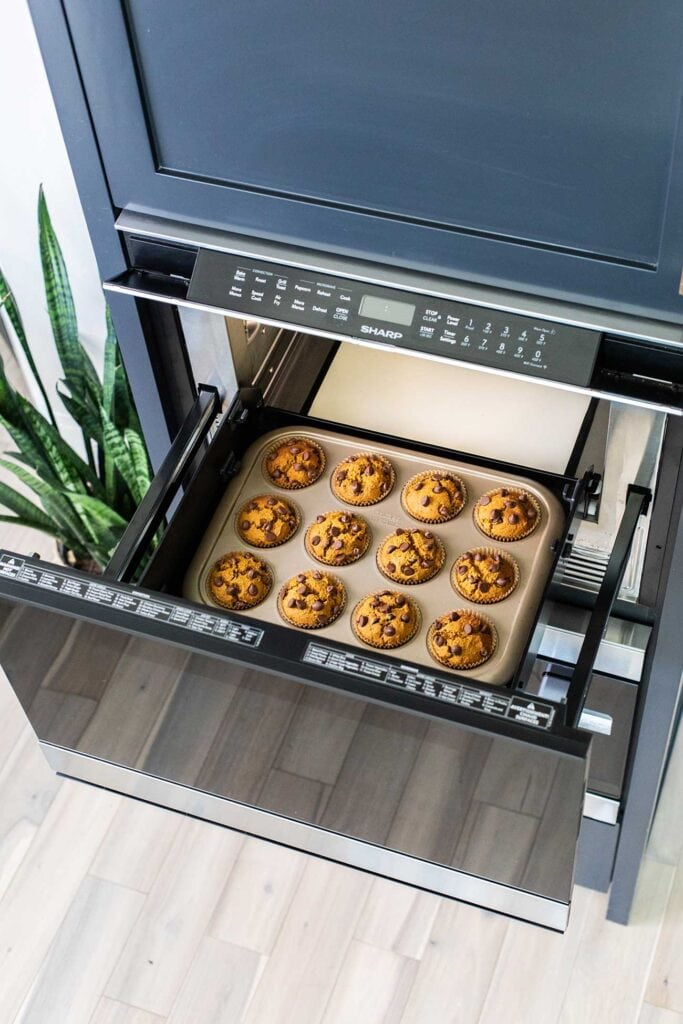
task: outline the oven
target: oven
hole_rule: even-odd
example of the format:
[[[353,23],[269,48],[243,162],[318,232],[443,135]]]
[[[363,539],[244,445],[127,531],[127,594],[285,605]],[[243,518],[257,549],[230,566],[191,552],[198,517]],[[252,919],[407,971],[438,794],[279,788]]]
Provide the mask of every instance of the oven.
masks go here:
[[[103,576],[95,578],[21,552],[0,552],[0,662],[57,772],[559,931],[566,929],[575,883],[611,890],[610,917],[626,922],[677,714],[683,654],[677,637],[683,593],[681,338],[678,315],[660,305],[654,282],[623,300],[644,257],[596,253],[590,288],[579,270],[568,289],[562,260],[578,261],[579,241],[529,245],[506,285],[474,253],[486,233],[463,229],[459,258],[441,254],[433,214],[399,216],[402,199],[373,219],[379,233],[370,242],[364,212],[322,195],[301,208],[296,232],[285,228],[293,210],[290,192],[235,186],[231,214],[202,203],[222,184],[211,176],[147,166],[140,148],[116,149],[121,131],[142,132],[144,108],[158,115],[157,131],[145,128],[150,153],[172,148],[167,109],[175,90],[156,92],[164,50],[146,52],[152,5],[114,5],[95,16],[86,3],[32,7],[87,210],[101,222],[96,249],[157,473]],[[306,499],[259,477],[263,490],[305,506],[293,549],[302,572],[317,568],[303,541],[311,517],[340,505],[328,489],[338,450],[382,453],[398,467],[391,515],[369,507],[374,551],[383,531],[411,525],[398,498],[412,471],[453,469],[467,481],[471,500],[456,520],[431,527],[446,549],[441,590],[433,608],[426,584],[398,588],[422,607],[422,630],[402,649],[369,648],[347,628],[352,606],[365,589],[387,586],[369,552],[362,580],[351,565],[337,569],[350,597],[339,624],[299,630],[278,615],[279,567],[266,602],[249,610],[229,610],[208,600],[205,561],[216,555],[269,445],[302,437],[320,443],[330,462]],[[455,528],[468,527],[484,483],[522,482],[543,504],[542,564],[533,592],[517,589],[518,621],[510,625],[503,602],[483,607],[498,630],[499,651],[473,670],[450,669],[429,654],[428,620],[469,603],[449,586],[448,574],[463,545]],[[91,122],[87,132],[70,120],[78,102]],[[197,17],[198,44],[211,51],[204,15]],[[154,177],[154,201],[135,199]],[[251,98],[242,112],[259,132]],[[254,30],[245,12],[235,37]],[[160,421],[173,439],[162,453]]]

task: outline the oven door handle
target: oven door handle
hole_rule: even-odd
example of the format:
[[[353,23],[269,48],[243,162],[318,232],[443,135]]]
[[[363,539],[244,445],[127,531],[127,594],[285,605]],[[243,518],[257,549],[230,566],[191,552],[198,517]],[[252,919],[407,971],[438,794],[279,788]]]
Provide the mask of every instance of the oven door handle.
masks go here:
[[[582,645],[572,675],[567,695],[566,710],[567,725],[579,727],[596,657],[626,569],[638,521],[641,515],[646,513],[651,499],[651,490],[631,483],[628,490],[624,512]]]
[[[218,389],[200,384],[197,397],[141,502],[134,513],[105,571],[105,576],[121,582],[129,582],[155,535],[180,487],[186,473],[201,447],[220,409]]]

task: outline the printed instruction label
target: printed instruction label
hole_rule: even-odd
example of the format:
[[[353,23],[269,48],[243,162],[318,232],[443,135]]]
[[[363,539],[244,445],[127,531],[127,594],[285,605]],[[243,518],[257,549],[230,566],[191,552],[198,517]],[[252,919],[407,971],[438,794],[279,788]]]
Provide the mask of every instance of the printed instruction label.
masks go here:
[[[225,616],[177,604],[162,595],[146,594],[133,588],[106,583],[97,578],[90,580],[72,576],[56,567],[47,569],[27,563],[23,558],[3,553],[0,557],[0,577],[11,578],[28,585],[58,593],[90,603],[108,607],[146,619],[170,624],[199,634],[216,637],[228,642],[258,648],[264,635],[263,630],[248,623],[233,620]]]
[[[474,710],[498,717],[520,721],[524,724],[547,730],[551,727],[555,712],[553,707],[537,700],[503,691],[499,694],[456,682],[450,683],[437,678],[413,666],[376,661],[361,654],[357,654],[316,642],[309,642],[302,657],[302,662],[323,667],[341,673],[382,683],[427,696],[454,705]]]

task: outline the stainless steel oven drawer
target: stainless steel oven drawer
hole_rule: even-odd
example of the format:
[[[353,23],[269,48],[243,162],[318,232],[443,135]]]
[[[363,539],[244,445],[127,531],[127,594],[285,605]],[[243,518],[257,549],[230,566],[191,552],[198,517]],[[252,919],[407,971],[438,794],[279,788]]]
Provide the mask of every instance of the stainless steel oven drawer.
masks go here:
[[[368,672],[345,659],[343,643],[325,663],[309,656],[310,634],[196,605],[179,597],[193,521],[209,517],[234,461],[243,410],[233,409],[197,463],[194,458],[215,410],[206,399],[181,433],[182,456],[175,445],[104,577],[98,579],[9,552],[0,552],[0,661],[53,766],[61,772],[475,904],[563,931],[571,902],[577,844],[589,766],[590,735],[568,724],[566,707],[511,689],[434,675],[426,684],[409,672],[397,684],[384,674],[379,654]],[[164,539],[139,582],[127,582],[190,466],[185,494],[170,519]]]

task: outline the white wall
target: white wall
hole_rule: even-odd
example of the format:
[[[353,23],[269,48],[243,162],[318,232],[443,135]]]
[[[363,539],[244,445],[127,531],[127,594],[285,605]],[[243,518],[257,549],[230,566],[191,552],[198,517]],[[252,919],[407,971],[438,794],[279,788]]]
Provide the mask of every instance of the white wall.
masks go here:
[[[39,184],[43,184],[53,223],[62,247],[72,286],[82,339],[100,371],[104,335],[104,301],[95,260],[28,9],[24,0],[1,0],[0,27],[0,264],[14,291],[26,328],[26,333],[51,401],[60,372],[45,306],[38,250],[37,203]],[[78,443],[79,434],[56,397],[53,405],[63,433],[71,443]]]

